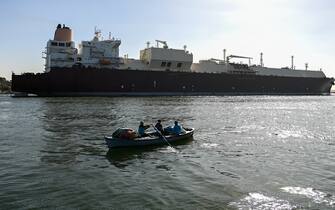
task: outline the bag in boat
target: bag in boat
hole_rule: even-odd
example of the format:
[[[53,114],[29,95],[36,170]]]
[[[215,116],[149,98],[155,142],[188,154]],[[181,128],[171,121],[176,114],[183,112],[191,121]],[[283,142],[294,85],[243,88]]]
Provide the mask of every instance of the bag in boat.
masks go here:
[[[137,134],[133,129],[129,128],[118,128],[112,135],[113,138],[128,139],[135,139],[137,136]]]

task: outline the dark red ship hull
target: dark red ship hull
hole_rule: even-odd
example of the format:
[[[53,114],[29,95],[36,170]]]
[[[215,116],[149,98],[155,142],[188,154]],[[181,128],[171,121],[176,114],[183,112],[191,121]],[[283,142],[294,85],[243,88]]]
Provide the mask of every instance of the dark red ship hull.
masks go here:
[[[75,68],[56,68],[47,73],[12,75],[12,91],[27,94],[35,94],[39,96],[98,96],[139,95],[251,95],[272,94],[314,95],[329,94],[331,87],[334,83],[334,78],[283,77],[275,76],[264,76],[245,74],[211,73],[178,72],[166,71],[123,70],[111,69]]]

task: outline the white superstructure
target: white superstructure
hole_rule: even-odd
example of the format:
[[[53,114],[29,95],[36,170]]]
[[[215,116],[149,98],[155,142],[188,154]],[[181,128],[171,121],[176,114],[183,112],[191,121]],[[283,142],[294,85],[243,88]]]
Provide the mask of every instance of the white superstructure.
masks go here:
[[[140,51],[140,59],[131,59],[127,57],[121,58],[119,56],[119,47],[121,43],[121,40],[109,37],[107,40],[102,40],[100,36],[101,32],[95,29],[95,37],[90,41],[83,41],[79,44],[78,51],[75,47],[75,44],[72,40],[72,32],[70,28],[59,24],[56,29],[54,39],[48,41],[45,55],[46,62],[45,69],[47,73],[53,67],[67,67],[78,66],[98,68],[123,69],[141,70],[172,71],[189,71],[193,61],[193,55],[186,50],[186,45],[183,50],[168,48],[165,41],[156,40],[157,42],[157,47],[150,47],[149,45],[144,49]],[[158,47],[158,42],[165,43],[163,47]]]
[[[82,41],[79,45],[79,53],[81,60],[81,64],[85,66],[98,67],[104,66],[107,65],[113,66],[113,67],[118,65],[119,61],[119,47],[121,43],[121,40],[109,37],[109,39],[105,40],[100,40],[100,36],[101,32],[97,30],[95,30],[95,35],[92,41]]]
[[[46,72],[50,71],[51,66],[52,67],[70,67],[76,62],[77,58],[77,49],[75,48],[75,44],[72,40],[72,32],[70,28],[63,25],[63,28],[59,23],[58,25],[53,40],[49,40],[47,43],[46,51],[44,52],[46,56],[44,58],[46,59],[45,70]]]
[[[193,63],[193,54],[186,50],[186,46],[182,49],[175,49],[169,48],[166,41],[156,40],[157,44],[154,48],[148,41],[146,48],[140,51],[140,59],[133,59],[126,56],[122,59],[119,55],[119,47],[121,44],[121,40],[114,38],[109,33],[109,39],[102,40],[100,31],[96,30],[94,38],[90,41],[83,41],[79,44],[78,51],[72,39],[72,32],[70,28],[59,24],[56,29],[54,39],[48,41],[45,54],[46,63],[45,70],[47,72],[54,67],[61,67],[70,68],[74,66],[85,67],[113,69],[141,70],[164,71],[199,72],[214,73],[246,74],[270,76],[303,77],[318,77],[323,78],[327,76],[321,71],[307,71],[307,63],[306,70],[294,70],[293,57],[292,55],[292,68],[268,68],[263,66],[263,55],[261,52],[260,65],[251,65],[251,58],[242,56],[231,55],[226,57],[226,52],[224,49],[224,60],[217,59],[201,60],[197,63]],[[249,64],[235,63],[229,61],[233,58],[249,59]],[[159,44],[163,45],[161,48]]]
[[[148,47],[145,49],[140,51],[140,60],[145,64],[151,69],[161,70],[182,71],[189,71],[193,61],[193,55],[186,50],[186,45],[184,49],[184,50],[168,48],[167,43],[166,41],[155,40],[157,41],[157,47]],[[164,44],[163,48],[159,48],[158,43],[160,42]]]

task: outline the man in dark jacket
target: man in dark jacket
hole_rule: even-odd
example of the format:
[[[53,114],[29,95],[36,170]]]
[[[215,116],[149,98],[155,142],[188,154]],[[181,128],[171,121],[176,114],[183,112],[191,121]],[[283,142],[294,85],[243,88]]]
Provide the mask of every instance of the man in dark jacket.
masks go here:
[[[164,132],[163,125],[162,127],[161,120],[158,120],[155,126],[156,129],[161,132],[162,135]]]

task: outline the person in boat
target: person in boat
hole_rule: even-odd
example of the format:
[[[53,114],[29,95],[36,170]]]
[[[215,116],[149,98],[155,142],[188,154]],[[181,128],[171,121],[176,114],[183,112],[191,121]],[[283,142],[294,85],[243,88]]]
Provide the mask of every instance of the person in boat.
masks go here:
[[[157,124],[156,122],[155,127],[162,135],[164,132],[164,131],[163,127],[161,123],[161,120],[157,120]]]
[[[140,137],[148,136],[147,135],[145,132],[145,130],[149,128],[151,126],[149,125],[144,125],[144,123],[145,122],[141,121],[138,129],[138,133]]]
[[[182,133],[183,132],[183,128],[182,127],[178,122],[179,121],[175,121],[174,123],[174,127],[172,128],[173,134],[178,135]]]

